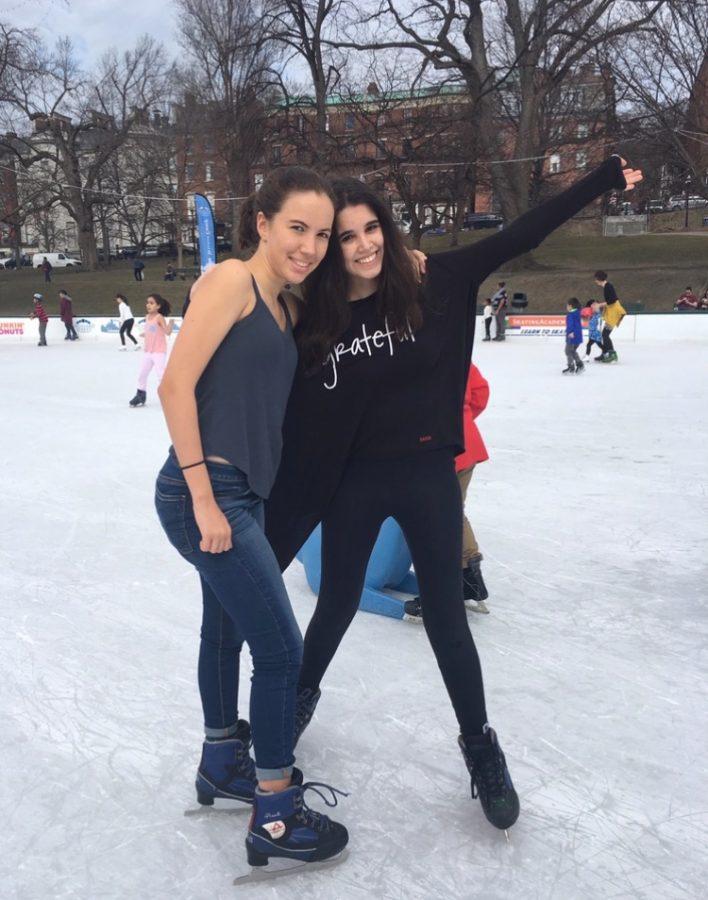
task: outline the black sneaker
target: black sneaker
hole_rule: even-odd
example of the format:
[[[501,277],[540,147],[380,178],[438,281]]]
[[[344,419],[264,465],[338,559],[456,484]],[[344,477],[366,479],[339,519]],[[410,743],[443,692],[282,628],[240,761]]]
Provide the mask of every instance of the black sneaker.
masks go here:
[[[423,620],[422,615],[422,605],[419,597],[415,597],[415,598],[404,603],[404,620],[416,622],[422,624]]]
[[[518,796],[514,788],[506,762],[495,732],[492,728],[488,727],[483,736],[465,738],[460,734],[458,742],[471,778],[472,799],[479,798],[485,815],[490,823],[500,829],[507,829],[515,823],[519,815],[520,807]]]
[[[319,700],[321,696],[321,690],[303,689],[298,689],[296,700],[295,719],[295,727],[293,748],[297,745],[300,737],[310,722],[314,713]]]

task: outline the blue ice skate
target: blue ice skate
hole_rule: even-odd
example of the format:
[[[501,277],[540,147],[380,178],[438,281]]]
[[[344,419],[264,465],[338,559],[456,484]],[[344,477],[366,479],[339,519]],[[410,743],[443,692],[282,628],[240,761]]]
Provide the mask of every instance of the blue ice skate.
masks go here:
[[[330,808],[337,805],[337,795],[348,795],[322,783],[309,782],[302,785],[295,785],[276,793],[266,793],[256,790],[246,843],[248,861],[251,866],[266,866],[270,858],[279,857],[307,863],[329,859],[339,854],[348,844],[348,833],[346,828],[328,817],[309,808],[304,801],[304,792],[314,789]],[[332,802],[318,789],[323,788],[331,792]]]
[[[197,799],[200,804],[211,807],[216,799],[229,800],[252,804],[257,782],[254,762],[249,753],[249,743],[235,737],[230,739],[204,742],[196,780]]]

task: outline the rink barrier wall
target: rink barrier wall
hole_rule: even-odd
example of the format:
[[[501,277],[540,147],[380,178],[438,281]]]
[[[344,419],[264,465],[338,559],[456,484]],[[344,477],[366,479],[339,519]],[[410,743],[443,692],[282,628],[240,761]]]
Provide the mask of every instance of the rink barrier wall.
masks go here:
[[[627,315],[619,328],[613,331],[613,341],[626,342],[640,342],[644,340],[679,340],[708,341],[708,313],[678,313],[668,312]],[[509,315],[507,319],[507,336],[517,338],[565,338],[565,316]],[[106,317],[74,317],[74,325],[81,339],[119,343],[120,320]],[[0,344],[16,342],[36,342],[38,338],[38,321],[23,317],[0,317]],[[65,331],[64,326],[58,316],[50,316],[47,331],[48,342],[56,342],[64,339]],[[136,320],[133,330],[134,337],[138,337],[146,321],[142,318]],[[478,339],[485,332],[481,315],[476,326]],[[174,317],[174,335],[178,332],[182,321],[181,317]]]

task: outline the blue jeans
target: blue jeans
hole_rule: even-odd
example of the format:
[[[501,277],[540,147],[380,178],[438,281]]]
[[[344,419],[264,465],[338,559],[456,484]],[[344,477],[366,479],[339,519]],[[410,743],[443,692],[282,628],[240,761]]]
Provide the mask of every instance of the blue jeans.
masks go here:
[[[250,490],[246,476],[234,466],[209,462],[207,466],[215,499],[232,526],[233,549],[216,555],[199,550],[201,536],[195,520],[189,489],[172,452],[157,477],[155,500],[156,509],[167,538],[199,574],[202,586],[203,612],[199,664],[199,680],[207,737],[226,737],[236,732],[239,660],[244,640],[251,650],[253,665],[250,714],[258,779],[265,780],[290,776],[294,760],[293,749],[295,696],[302,655],[302,638],[273,552],[263,533],[263,501]]]

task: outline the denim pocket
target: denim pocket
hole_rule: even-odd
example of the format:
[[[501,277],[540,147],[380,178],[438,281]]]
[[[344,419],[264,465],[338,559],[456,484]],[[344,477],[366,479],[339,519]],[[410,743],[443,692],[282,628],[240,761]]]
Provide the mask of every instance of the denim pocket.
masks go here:
[[[155,491],[155,507],[163,529],[172,545],[183,555],[193,553],[193,548],[187,534],[185,515],[188,487],[162,483],[158,480]]]

